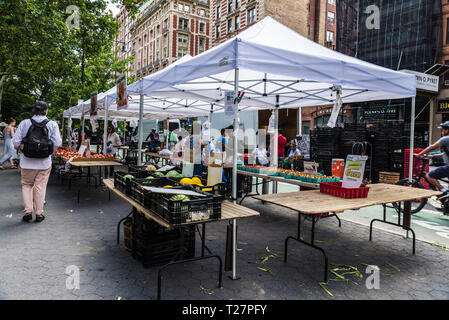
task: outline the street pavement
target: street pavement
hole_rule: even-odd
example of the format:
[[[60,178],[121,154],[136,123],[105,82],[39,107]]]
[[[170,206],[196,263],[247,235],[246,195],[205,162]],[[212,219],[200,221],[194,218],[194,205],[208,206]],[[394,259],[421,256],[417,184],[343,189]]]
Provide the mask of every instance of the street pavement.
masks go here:
[[[191,299],[196,300],[225,299],[449,299],[449,252],[442,247],[417,240],[416,255],[412,255],[412,242],[402,236],[380,230],[374,230],[373,242],[368,241],[369,230],[366,226],[344,220],[340,229],[334,217],[320,220],[316,227],[316,244],[327,251],[331,267],[340,277],[330,272],[328,284],[321,286],[323,261],[320,253],[299,243],[290,242],[288,263],[283,262],[283,246],[285,238],[296,233],[297,215],[292,211],[247,198],[244,204],[260,212],[261,216],[238,221],[238,274],[241,279],[233,281],[225,275],[222,288],[217,288],[217,261],[209,260],[173,266],[164,272],[162,299]],[[46,219],[41,223],[25,223],[21,221],[22,207],[19,173],[15,170],[2,170],[0,174],[0,299],[156,299],[158,267],[144,268],[122,245],[116,246],[116,223],[130,212],[132,207],[113,194],[110,202],[105,188],[87,187],[85,179],[75,182],[71,191],[53,174],[49,183],[45,211]],[[224,258],[227,222],[208,224],[207,244],[210,249]],[[369,275],[365,273],[368,264],[379,266],[379,289],[369,289],[365,285]],[[80,289],[72,289],[65,269],[71,265],[80,270]],[[310,220],[303,223],[303,237],[310,239]],[[76,201],[76,189],[82,188],[80,205]],[[198,255],[200,242],[197,235],[196,250]]]

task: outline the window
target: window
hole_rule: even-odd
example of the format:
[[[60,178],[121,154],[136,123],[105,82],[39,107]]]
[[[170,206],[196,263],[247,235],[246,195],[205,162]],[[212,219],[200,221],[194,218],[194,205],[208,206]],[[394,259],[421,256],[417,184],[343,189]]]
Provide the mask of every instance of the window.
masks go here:
[[[185,5],[184,8],[184,12],[189,13],[190,11],[190,7],[187,5]]]
[[[199,31],[200,33],[204,33],[205,31],[205,23],[200,22],[199,25]]]
[[[163,57],[166,58],[168,57],[168,36],[166,35],[164,36],[163,45]]]
[[[217,6],[217,10],[216,15],[218,20],[221,16],[221,7],[219,6]]]
[[[332,12],[328,11],[328,19],[327,19],[330,24],[333,25],[335,20],[335,16],[334,12]]]
[[[255,8],[251,8],[253,9],[249,9],[247,15],[248,19],[247,17],[247,24],[250,24],[254,22],[255,20]]]
[[[240,6],[240,0],[236,0],[236,8],[237,10]]]
[[[188,35],[180,34],[178,36],[178,58],[182,57],[188,53],[189,45],[189,39]]]
[[[216,39],[220,39],[220,27],[218,24],[216,27]]]
[[[180,18],[179,17],[179,22],[178,27],[180,30],[189,31],[188,24],[189,26],[189,21],[188,19]]]
[[[302,121],[302,134],[307,135],[311,134],[310,133],[310,127],[311,121]]]
[[[233,6],[233,0],[228,0],[228,13],[232,12]]]
[[[202,17],[206,16],[205,15],[205,10],[204,9],[200,9],[199,11],[199,15]]]
[[[183,6],[182,4],[178,4],[178,10],[182,12],[184,11]]]
[[[335,0],[328,0],[328,3],[332,5],[335,5]]]
[[[228,21],[228,25],[227,32],[230,33],[232,32],[232,19],[229,19]]]
[[[329,42],[333,42],[334,40],[334,32],[330,31],[327,31],[326,34],[326,41]]]
[[[150,33],[150,40],[152,41],[154,38],[153,30],[151,30]]]
[[[159,35],[160,33],[160,25],[157,25],[156,31],[156,35]]]
[[[235,30],[239,30],[240,26],[240,16],[236,16],[235,19]]]
[[[201,53],[205,51],[205,39],[203,37],[199,37],[199,53]]]

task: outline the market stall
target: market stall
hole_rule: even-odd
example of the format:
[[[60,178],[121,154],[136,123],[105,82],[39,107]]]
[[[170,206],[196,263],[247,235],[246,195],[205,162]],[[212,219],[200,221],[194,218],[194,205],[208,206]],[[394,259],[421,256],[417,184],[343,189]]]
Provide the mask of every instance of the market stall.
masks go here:
[[[414,76],[391,70],[356,59],[326,48],[305,38],[271,18],[267,17],[242,32],[237,36],[193,58],[189,57],[128,86],[128,91],[132,100],[123,111],[139,114],[140,126],[145,115],[172,117],[208,115],[212,112],[223,112],[233,120],[235,131],[239,128],[238,116],[240,111],[266,109],[274,110],[274,121],[275,135],[278,127],[278,110],[284,108],[295,108],[334,104],[331,119],[335,119],[343,103],[404,98],[412,98],[412,114],[410,148],[413,149],[414,115],[416,88],[416,80]],[[233,152],[232,196],[235,201],[237,197],[237,153]],[[233,220],[234,237],[233,242],[233,279],[237,279],[236,268],[235,238],[237,222]],[[273,165],[277,164],[277,139],[274,139],[274,150]],[[233,149],[237,151],[237,134],[234,134]],[[140,130],[139,143],[139,151],[142,145],[142,130]]]

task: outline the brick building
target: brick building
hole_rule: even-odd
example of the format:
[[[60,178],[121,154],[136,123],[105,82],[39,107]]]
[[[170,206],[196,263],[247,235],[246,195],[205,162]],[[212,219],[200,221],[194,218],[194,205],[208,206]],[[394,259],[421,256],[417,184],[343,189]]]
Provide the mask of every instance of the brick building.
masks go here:
[[[134,69],[136,77],[142,77],[159,70],[167,66],[186,54],[194,56],[208,49],[210,45],[209,32],[210,25],[209,18],[209,2],[206,0],[185,0],[181,1],[173,0],[150,0],[140,7],[140,13],[135,21],[131,23],[129,29],[131,36],[131,55],[135,55],[134,65]]]
[[[270,16],[279,21],[304,36],[323,45],[329,42],[328,46],[335,45],[336,36],[336,0],[285,0],[281,1],[275,0],[211,0],[210,7],[212,26],[211,35],[212,47],[234,36],[251,25],[262,19],[266,16]]]
[[[126,9],[125,6],[121,6],[119,13],[115,17],[120,23],[119,34],[115,37],[114,46],[114,51],[119,59],[124,59],[128,57],[131,56],[131,35],[129,29],[131,22]]]

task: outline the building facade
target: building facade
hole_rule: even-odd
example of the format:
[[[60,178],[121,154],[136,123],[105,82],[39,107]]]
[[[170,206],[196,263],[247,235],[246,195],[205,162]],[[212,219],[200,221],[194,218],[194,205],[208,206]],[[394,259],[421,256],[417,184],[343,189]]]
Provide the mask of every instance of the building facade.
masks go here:
[[[267,16],[274,18],[304,36],[323,45],[328,42],[328,46],[336,45],[336,0],[285,0],[281,1],[275,0],[211,0],[210,7],[212,25],[211,36],[212,46],[215,46],[233,37],[248,27]]]
[[[129,28],[131,40],[131,55],[135,56],[134,65],[134,72],[137,77],[142,77],[162,69],[187,54],[194,56],[209,49],[210,44],[209,31],[210,27],[209,14],[209,2],[206,0],[187,0],[183,1],[171,0],[152,0],[145,3],[140,9],[140,13],[136,19],[131,24]]]
[[[131,23],[131,19],[129,18],[128,13],[125,6],[121,6],[119,13],[115,17],[120,23],[119,34],[115,37],[114,44],[114,51],[117,57],[122,60],[131,56],[131,35],[129,29]]]

